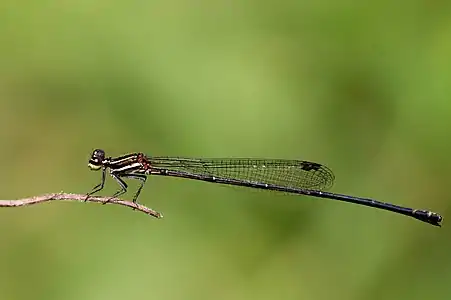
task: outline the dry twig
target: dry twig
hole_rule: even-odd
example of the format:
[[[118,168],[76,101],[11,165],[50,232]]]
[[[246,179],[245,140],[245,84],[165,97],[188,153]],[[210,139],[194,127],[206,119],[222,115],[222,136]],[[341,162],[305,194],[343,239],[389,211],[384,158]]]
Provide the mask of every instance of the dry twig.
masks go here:
[[[32,197],[14,200],[0,200],[0,207],[14,207],[25,206],[52,201],[85,201],[87,195],[79,194],[64,193],[60,193],[46,194]],[[90,196],[87,200],[87,202],[95,202],[104,204],[109,198],[108,204],[115,204],[129,207],[135,209],[153,217],[162,219],[163,215],[156,211],[143,205],[120,199],[108,197],[102,197]]]

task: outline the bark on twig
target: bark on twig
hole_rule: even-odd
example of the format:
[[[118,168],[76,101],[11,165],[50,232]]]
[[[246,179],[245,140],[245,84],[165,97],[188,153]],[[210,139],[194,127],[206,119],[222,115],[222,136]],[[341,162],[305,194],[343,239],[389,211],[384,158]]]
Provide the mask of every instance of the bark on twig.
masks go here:
[[[81,194],[61,193],[54,193],[31,197],[14,200],[0,200],[0,207],[14,207],[25,206],[42,203],[50,201],[79,201],[84,202],[86,198],[86,195]],[[120,199],[108,197],[104,197],[90,196],[87,200],[87,202],[104,203],[109,199],[108,204],[115,204],[129,207],[139,211],[156,218],[161,218],[164,216],[156,211],[143,205]]]

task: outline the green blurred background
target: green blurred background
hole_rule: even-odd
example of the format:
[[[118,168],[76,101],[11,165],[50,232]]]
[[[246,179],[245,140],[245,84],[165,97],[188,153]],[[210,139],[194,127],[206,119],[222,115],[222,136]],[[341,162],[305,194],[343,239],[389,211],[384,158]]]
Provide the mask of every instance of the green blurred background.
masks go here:
[[[450,211],[451,123],[451,1],[414,1],[402,3],[387,1],[179,1],[23,1],[3,0],[0,5],[0,127],[1,199],[13,199],[57,191],[86,193],[100,180],[100,174],[88,171],[87,162],[93,148],[101,147],[113,156],[140,150],[152,155],[208,157],[258,157],[303,159],[324,163],[334,170],[337,179],[332,191],[370,197],[410,207],[431,209],[446,217],[442,229],[388,212],[343,203],[169,178],[151,177],[141,195],[141,202],[163,213],[165,218],[159,221],[123,207],[64,202],[0,210],[0,299],[417,299],[451,299],[451,231],[446,221]],[[117,186],[109,179],[104,195],[112,194]]]

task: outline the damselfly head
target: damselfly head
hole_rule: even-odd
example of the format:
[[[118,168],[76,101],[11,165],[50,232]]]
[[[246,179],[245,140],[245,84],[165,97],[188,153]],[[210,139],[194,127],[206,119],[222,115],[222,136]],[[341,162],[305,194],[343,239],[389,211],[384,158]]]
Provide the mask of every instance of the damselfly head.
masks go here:
[[[89,161],[88,165],[91,170],[99,170],[102,168],[104,159],[105,159],[105,153],[104,151],[100,149],[95,149],[97,150],[94,150]]]

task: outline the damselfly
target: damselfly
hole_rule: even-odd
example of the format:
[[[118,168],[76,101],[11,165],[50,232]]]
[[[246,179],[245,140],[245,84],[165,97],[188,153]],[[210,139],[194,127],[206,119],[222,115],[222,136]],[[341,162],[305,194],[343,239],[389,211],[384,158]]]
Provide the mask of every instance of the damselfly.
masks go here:
[[[136,179],[140,181],[140,185],[133,198],[133,202],[136,202],[148,175],[160,175],[185,178],[223,184],[248,187],[337,200],[381,209],[412,217],[436,226],[441,226],[442,217],[438,214],[427,210],[419,210],[382,202],[371,199],[332,193],[324,191],[333,186],[334,176],[331,170],[325,166],[317,163],[299,160],[265,159],[238,158],[218,159],[179,158],[169,157],[153,157],[140,153],[132,153],[117,157],[106,157],[104,151],[100,149],[95,149],[89,161],[89,167],[93,170],[102,170],[101,182],[93,188],[87,197],[103,189],[107,170],[121,187],[111,198],[119,197],[127,191],[128,186],[124,179]]]

